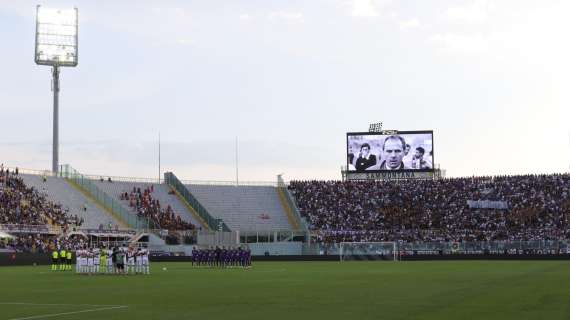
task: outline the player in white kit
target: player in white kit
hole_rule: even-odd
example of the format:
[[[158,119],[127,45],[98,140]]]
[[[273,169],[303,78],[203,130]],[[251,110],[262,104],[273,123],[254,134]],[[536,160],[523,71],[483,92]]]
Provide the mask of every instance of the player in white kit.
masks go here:
[[[94,272],[94,253],[92,249],[89,249],[87,252],[87,265],[88,273],[91,274]]]
[[[127,264],[128,268],[127,269],[127,273],[130,274],[135,274],[135,256],[136,252],[131,248],[129,248],[127,254],[128,259]]]
[[[135,258],[135,270],[136,274],[138,274],[142,273],[142,256],[141,249],[139,248],[134,252]]]
[[[81,255],[80,270],[79,272],[83,274],[84,274],[88,272],[87,259],[88,252],[85,248],[81,250]]]
[[[76,253],[76,273],[82,273],[83,263],[83,249],[79,249]]]
[[[123,267],[124,265],[123,273],[126,274],[128,273],[128,266],[127,261],[128,263],[127,256],[127,248],[125,247],[123,247],[120,249],[123,253]]]
[[[142,256],[142,267],[143,271],[141,271],[145,274],[150,274],[149,265],[149,253],[147,249],[143,249],[141,250]]]
[[[76,252],[76,265],[75,269],[76,273],[79,273],[80,265],[80,257],[81,259],[80,255],[81,249],[78,249]]]
[[[107,267],[107,273],[110,274],[114,273],[113,266],[113,251],[110,247],[108,250],[107,248],[107,264],[106,269]]]
[[[88,255],[89,253],[87,249],[85,247],[82,251],[82,266],[81,271],[83,274],[87,274],[89,272],[88,267]]]
[[[100,261],[100,251],[98,248],[94,248],[93,251],[94,269],[93,273],[99,273]]]

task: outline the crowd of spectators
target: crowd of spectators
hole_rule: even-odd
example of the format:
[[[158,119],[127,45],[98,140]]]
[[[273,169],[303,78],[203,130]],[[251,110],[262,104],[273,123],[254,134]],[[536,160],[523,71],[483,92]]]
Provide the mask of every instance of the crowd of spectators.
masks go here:
[[[433,180],[374,181],[293,181],[288,188],[294,196],[300,212],[317,236],[317,241],[324,242],[359,241],[480,241],[503,240],[561,240],[570,238],[567,215],[570,211],[570,174],[554,174],[550,175],[531,175],[460,178]],[[495,201],[505,204],[505,208],[477,208],[468,205],[468,201],[481,201],[485,200]]]
[[[66,248],[74,251],[82,247],[87,241],[81,237],[69,237],[60,239],[57,235],[49,234],[16,234],[10,238],[0,239],[0,251],[11,252],[43,253],[48,253],[57,248]]]
[[[19,175],[17,169],[11,172],[0,165],[0,224],[43,225],[49,224],[60,227],[65,231],[72,226],[79,226],[84,222],[79,217],[68,215],[68,209],[64,209],[60,204],[50,201],[41,193],[33,187],[27,187]]]
[[[146,218],[151,221],[155,228],[159,229],[176,230],[191,230],[196,228],[193,224],[183,220],[179,215],[175,213],[170,205],[167,205],[165,209],[161,205],[160,201],[157,199],[153,199],[152,194],[155,188],[151,185],[144,189],[135,187],[129,192],[125,192],[121,194],[120,199],[129,202],[129,206],[137,212],[138,216]]]

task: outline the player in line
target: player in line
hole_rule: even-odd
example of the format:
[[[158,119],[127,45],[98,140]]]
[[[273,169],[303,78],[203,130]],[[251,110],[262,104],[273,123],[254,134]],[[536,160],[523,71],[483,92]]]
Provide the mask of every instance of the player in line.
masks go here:
[[[135,256],[136,270],[134,271],[138,274],[150,274],[149,263],[149,261],[148,250],[139,248],[136,253]]]
[[[115,255],[115,259],[119,269],[118,273],[135,275],[136,274],[150,274],[149,253],[147,249],[145,249],[129,247],[130,248],[123,248],[116,250]]]
[[[212,247],[209,249],[199,249],[193,248],[192,253],[192,265],[200,267],[204,266],[213,267],[219,267],[223,268],[230,267],[238,267],[247,268],[251,267],[251,251],[248,249],[244,250],[240,247],[236,249],[232,248],[218,247],[214,248]]]
[[[149,253],[147,249],[121,248],[115,248],[115,250],[104,248],[93,248],[89,249],[85,247],[76,251],[76,260],[75,273],[81,274],[150,274]],[[73,269],[73,253],[69,250],[63,248],[52,250],[52,260],[51,271],[68,271]],[[211,262],[216,260],[213,253]]]
[[[95,270],[95,257],[96,253],[92,249],[82,248],[76,252],[77,261],[76,262],[76,273],[83,274],[93,274]]]
[[[113,250],[110,248],[108,248],[107,250],[106,248],[107,254],[106,253],[107,258],[106,273],[109,274],[115,273],[114,263],[113,258]]]
[[[76,269],[76,273],[92,275],[101,274],[150,274],[149,253],[147,249],[121,248],[108,249],[104,248],[94,248],[90,249],[84,248],[76,252],[77,258]]]
[[[71,250],[66,250],[63,246],[59,250],[55,248],[52,252],[52,260],[51,271],[67,271],[72,270],[72,254]]]

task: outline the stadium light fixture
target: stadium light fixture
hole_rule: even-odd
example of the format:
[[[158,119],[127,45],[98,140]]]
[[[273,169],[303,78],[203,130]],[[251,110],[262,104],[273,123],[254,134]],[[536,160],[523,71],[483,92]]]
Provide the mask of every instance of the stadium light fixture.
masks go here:
[[[59,130],[58,126],[59,104],[59,77],[60,67],[75,67],[78,63],[78,9],[60,9],[44,8],[38,4],[36,14],[35,57],[35,64],[52,66],[53,115],[53,138],[52,171],[58,174],[59,162]]]
[[[379,123],[374,123],[370,124],[369,128],[369,132],[381,132],[382,130],[383,123],[381,122],[377,122]]]

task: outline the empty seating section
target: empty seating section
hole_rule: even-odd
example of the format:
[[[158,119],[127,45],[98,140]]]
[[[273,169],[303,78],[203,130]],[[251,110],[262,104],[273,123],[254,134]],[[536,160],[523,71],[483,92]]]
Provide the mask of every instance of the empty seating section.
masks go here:
[[[231,230],[290,230],[291,228],[286,214],[280,202],[276,187],[266,186],[234,186],[212,185],[187,184],[186,187],[207,210],[212,215],[218,218],[222,218]]]
[[[153,190],[151,194],[152,198],[159,201],[163,209],[170,206],[176,215],[179,215],[182,220],[191,223],[197,227],[195,228],[200,228],[201,226],[200,222],[193,216],[175,194],[169,194],[170,189],[167,185],[145,182],[137,182],[115,181],[109,182],[106,180],[92,180],[100,189],[116,199],[126,208],[131,212],[136,213],[136,208],[130,207],[128,201],[121,200],[121,194],[126,192],[129,193],[135,188],[139,188],[143,190],[150,187],[152,184]]]
[[[260,230],[292,230],[291,226],[278,194],[277,188],[270,186],[241,186],[188,184],[187,188],[209,213],[215,218],[221,218],[230,229],[247,231]],[[181,230],[189,228],[205,228],[202,223],[170,189],[169,185],[146,182],[113,181],[94,179],[90,181],[102,191],[114,199],[129,212],[135,215],[145,215],[147,211],[141,211],[133,206],[131,201],[125,199],[124,193],[132,194],[133,189],[150,190],[152,185],[149,200],[153,203],[158,200],[161,210],[168,212],[165,219],[160,213],[158,227],[165,229],[173,229],[177,227]],[[112,226],[126,227],[112,215],[90,198],[77,189],[64,178],[26,174],[19,175],[27,186],[32,187],[52,201],[61,204],[62,208],[68,210],[70,216],[75,216],[82,221],[81,228],[90,229]],[[141,210],[150,210],[146,207]]]
[[[81,219],[83,219],[82,228],[97,228],[101,225],[108,227],[110,223],[113,227],[121,224],[103,209],[98,206],[91,200],[87,198],[79,191],[67,183],[65,179],[57,177],[45,177],[45,182],[43,177],[38,175],[20,174],[20,176],[28,187],[32,187],[36,189],[41,193],[46,195],[49,200],[61,204],[62,208],[69,210],[68,214],[72,216],[76,215]]]

